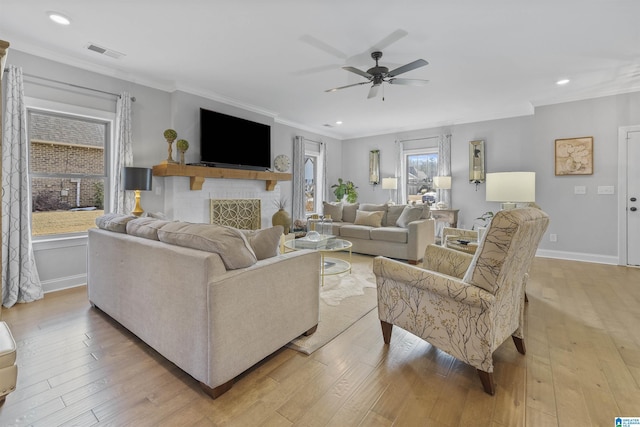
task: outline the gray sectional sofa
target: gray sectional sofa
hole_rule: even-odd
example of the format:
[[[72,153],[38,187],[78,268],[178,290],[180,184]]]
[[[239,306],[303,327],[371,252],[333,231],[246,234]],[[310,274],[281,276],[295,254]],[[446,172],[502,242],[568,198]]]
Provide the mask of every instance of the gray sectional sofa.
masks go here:
[[[99,228],[89,230],[88,251],[88,296],[91,304],[110,316],[170,361],[199,381],[204,391],[215,398],[229,389],[235,377],[300,335],[314,332],[319,320],[320,253],[316,251],[306,250],[280,254],[277,249],[282,231],[281,226],[254,232],[246,232],[212,224],[193,224],[114,215],[106,215],[97,221]]]
[[[418,264],[422,259],[427,246],[435,242],[435,221],[431,219],[429,209],[427,205],[418,206],[357,203],[352,204],[339,202],[324,202],[323,215],[331,215],[332,221],[333,235],[349,241],[353,244],[352,251],[370,255],[380,255],[397,259],[406,260],[411,264]]]

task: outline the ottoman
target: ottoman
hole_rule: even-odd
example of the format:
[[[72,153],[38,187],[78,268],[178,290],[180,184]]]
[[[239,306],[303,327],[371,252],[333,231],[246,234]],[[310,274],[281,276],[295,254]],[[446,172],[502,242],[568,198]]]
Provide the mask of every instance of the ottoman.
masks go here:
[[[7,394],[15,390],[17,379],[16,352],[16,344],[6,322],[0,321],[0,404],[4,403]]]

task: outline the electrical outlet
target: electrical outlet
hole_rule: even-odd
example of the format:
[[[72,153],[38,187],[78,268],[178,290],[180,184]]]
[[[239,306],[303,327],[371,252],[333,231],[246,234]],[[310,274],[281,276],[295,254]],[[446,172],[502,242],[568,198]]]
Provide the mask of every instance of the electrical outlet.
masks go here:
[[[549,237],[550,241],[553,242],[557,242],[557,234],[550,234]]]
[[[155,194],[157,195],[161,195],[162,193],[162,186],[158,185],[156,185],[154,189],[155,189]]]
[[[614,194],[614,186],[598,186],[597,189],[597,193],[600,194],[606,194],[610,195]]]
[[[574,189],[574,194],[586,194],[586,186],[575,186]]]

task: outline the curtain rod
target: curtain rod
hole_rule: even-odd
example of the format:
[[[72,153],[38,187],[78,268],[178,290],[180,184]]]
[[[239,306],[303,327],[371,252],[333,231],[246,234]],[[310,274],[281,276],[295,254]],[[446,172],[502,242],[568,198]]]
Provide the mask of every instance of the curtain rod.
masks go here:
[[[311,142],[317,143],[319,144],[323,144],[323,142],[321,141],[317,141],[309,139],[305,137],[302,137],[304,141],[305,140]]]
[[[442,136],[448,137],[452,135],[450,134],[443,134],[445,135],[440,135],[425,137],[416,138],[403,140],[397,140],[397,142],[408,142],[412,141],[423,140],[439,138]]]
[[[92,91],[109,95],[117,97],[121,97],[121,95],[114,93],[97,89],[79,85],[57,80],[40,76],[30,74],[22,72],[24,76],[43,80],[59,84],[67,85],[68,86],[86,90]],[[136,97],[131,97],[131,101],[134,102],[136,101]],[[4,71],[8,71],[8,68],[5,68]]]

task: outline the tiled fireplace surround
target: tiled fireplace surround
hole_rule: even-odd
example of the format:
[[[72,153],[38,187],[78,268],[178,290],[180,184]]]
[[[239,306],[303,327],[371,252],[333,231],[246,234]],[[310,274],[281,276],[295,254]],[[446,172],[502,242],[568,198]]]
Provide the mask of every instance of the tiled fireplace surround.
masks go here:
[[[278,209],[275,203],[280,200],[280,184],[276,185],[274,191],[266,191],[265,181],[258,180],[206,178],[201,190],[189,190],[190,177],[174,176],[161,177],[164,190],[164,212],[170,219],[199,223],[210,223],[210,199],[261,199],[261,228],[271,227],[271,217]],[[286,210],[290,210],[290,199]]]

